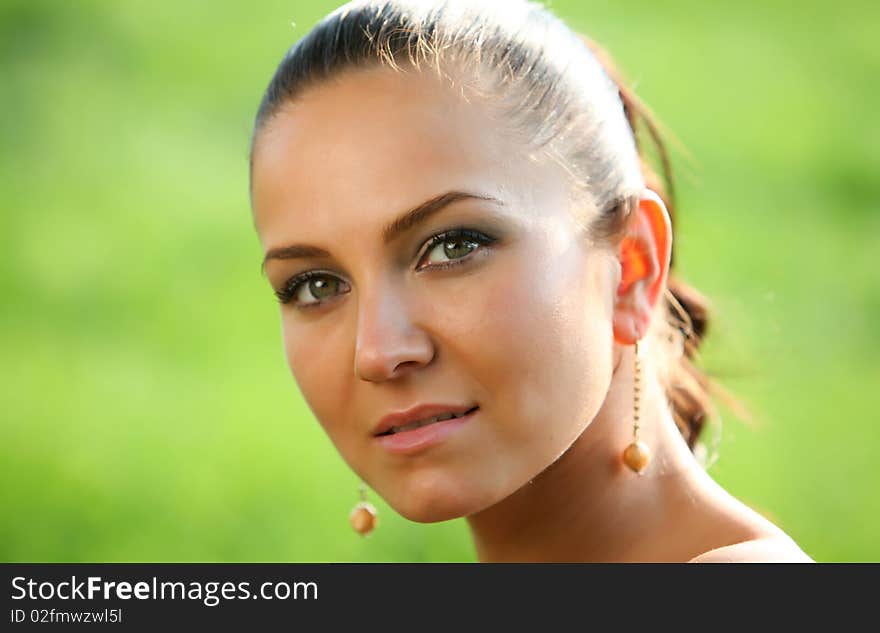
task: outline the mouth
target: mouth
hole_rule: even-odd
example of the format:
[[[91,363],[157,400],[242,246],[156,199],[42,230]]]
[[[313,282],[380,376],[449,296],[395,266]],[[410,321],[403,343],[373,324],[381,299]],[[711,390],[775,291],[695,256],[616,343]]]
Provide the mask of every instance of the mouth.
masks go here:
[[[401,426],[395,426],[382,433],[377,434],[376,437],[379,437],[404,433],[426,426],[453,419],[463,418],[475,412],[480,407],[476,406],[464,412],[459,414],[448,412],[420,420]]]
[[[445,443],[462,432],[465,427],[471,426],[479,415],[480,407],[476,406],[458,413],[447,412],[400,426],[395,426],[375,436],[373,440],[377,445],[390,454],[400,457],[410,457],[422,454]]]

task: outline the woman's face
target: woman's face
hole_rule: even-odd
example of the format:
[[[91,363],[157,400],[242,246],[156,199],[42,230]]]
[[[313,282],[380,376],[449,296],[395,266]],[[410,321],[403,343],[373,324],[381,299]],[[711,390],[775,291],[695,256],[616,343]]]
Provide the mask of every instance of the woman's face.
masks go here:
[[[290,300],[280,306],[287,363],[308,405],[348,465],[398,512],[413,521],[432,522],[469,515],[497,503],[535,477],[565,451],[598,413],[611,380],[613,296],[620,269],[610,249],[589,243],[576,224],[562,176],[555,165],[530,161],[522,147],[506,137],[481,108],[462,99],[432,76],[377,69],[352,72],[312,88],[287,106],[261,131],[255,149],[251,188],[255,217],[272,289]],[[430,403],[459,412],[479,407],[464,418],[376,437],[377,425],[389,414]],[[436,202],[401,223],[398,218],[428,201]]]

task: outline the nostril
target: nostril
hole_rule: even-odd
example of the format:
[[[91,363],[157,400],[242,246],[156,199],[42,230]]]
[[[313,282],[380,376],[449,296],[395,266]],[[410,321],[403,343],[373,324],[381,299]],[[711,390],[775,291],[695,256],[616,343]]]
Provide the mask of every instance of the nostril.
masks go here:
[[[406,370],[412,367],[421,365],[420,361],[410,360],[409,361],[405,361],[398,364],[395,368],[394,372],[396,373],[401,370]]]

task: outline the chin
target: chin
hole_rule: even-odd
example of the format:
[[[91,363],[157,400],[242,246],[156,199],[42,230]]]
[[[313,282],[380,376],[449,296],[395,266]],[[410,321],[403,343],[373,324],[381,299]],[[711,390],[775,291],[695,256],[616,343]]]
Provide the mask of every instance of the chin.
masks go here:
[[[433,523],[461,518],[480,510],[482,506],[477,500],[476,491],[467,486],[446,478],[412,474],[412,480],[403,485],[399,485],[388,497],[383,496],[388,504],[399,514],[408,520],[420,523]]]
[[[466,512],[452,506],[443,507],[407,504],[406,506],[392,506],[403,517],[411,521],[419,523],[433,523],[451,520],[466,516]]]

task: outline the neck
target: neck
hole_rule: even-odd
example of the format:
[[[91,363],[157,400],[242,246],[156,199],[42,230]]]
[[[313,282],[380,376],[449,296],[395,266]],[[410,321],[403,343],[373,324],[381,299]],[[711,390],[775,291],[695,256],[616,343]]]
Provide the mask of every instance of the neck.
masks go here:
[[[593,562],[660,559],[665,560],[687,559],[695,545],[684,533],[678,537],[681,518],[698,507],[697,498],[706,498],[713,482],[694,458],[676,426],[649,362],[642,362],[639,437],[651,448],[651,461],[641,476],[624,466],[620,455],[633,438],[633,356],[631,347],[618,352],[609,392],[597,416],[563,455],[523,487],[495,505],[467,517],[480,562],[539,561],[576,561]]]

